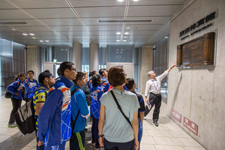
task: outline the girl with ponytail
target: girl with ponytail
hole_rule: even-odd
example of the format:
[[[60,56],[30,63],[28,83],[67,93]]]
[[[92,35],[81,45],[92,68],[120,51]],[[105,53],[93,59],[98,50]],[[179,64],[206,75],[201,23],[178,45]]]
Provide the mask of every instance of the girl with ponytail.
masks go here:
[[[22,98],[22,92],[24,85],[25,75],[24,73],[20,73],[15,77],[15,81],[9,85],[7,87],[7,92],[11,93],[12,94],[11,99],[13,108],[11,112],[9,121],[8,126],[8,127],[12,128],[18,126],[15,123],[15,114],[20,106],[21,106]]]

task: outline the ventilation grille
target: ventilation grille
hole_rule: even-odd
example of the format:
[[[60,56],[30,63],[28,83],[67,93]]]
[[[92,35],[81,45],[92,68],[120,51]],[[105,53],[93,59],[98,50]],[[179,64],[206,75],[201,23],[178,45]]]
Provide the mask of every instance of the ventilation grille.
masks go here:
[[[148,23],[152,22],[152,20],[98,20],[98,23]]]
[[[8,25],[6,24],[11,25],[23,25],[28,23],[24,22],[0,22],[0,25]]]

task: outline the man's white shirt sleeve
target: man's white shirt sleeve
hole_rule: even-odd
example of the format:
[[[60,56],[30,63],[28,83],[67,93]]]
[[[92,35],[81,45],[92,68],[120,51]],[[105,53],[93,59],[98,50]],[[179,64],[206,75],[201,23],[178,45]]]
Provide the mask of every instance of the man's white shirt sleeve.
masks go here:
[[[162,74],[157,77],[161,82],[168,74],[168,71],[167,70]]]
[[[148,96],[149,91],[150,87],[150,82],[148,81],[150,81],[149,79],[146,83],[145,94],[145,96]]]

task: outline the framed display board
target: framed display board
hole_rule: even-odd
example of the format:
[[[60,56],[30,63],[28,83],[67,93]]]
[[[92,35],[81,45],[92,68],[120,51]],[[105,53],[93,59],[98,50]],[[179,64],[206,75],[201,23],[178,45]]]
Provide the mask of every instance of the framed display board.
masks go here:
[[[183,44],[177,46],[177,65],[178,67],[187,66],[200,66],[213,65],[214,63],[214,48],[215,38],[215,34],[214,32],[210,32],[200,37]]]

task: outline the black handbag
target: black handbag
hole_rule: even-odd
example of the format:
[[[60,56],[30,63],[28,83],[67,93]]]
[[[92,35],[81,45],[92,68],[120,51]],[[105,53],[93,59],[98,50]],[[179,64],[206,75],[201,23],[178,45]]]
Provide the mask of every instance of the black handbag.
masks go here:
[[[118,108],[124,117],[125,118],[132,128],[133,128],[133,127],[127,116],[125,115],[121,108],[121,107],[118,102],[112,90],[110,91],[116,103]]]

